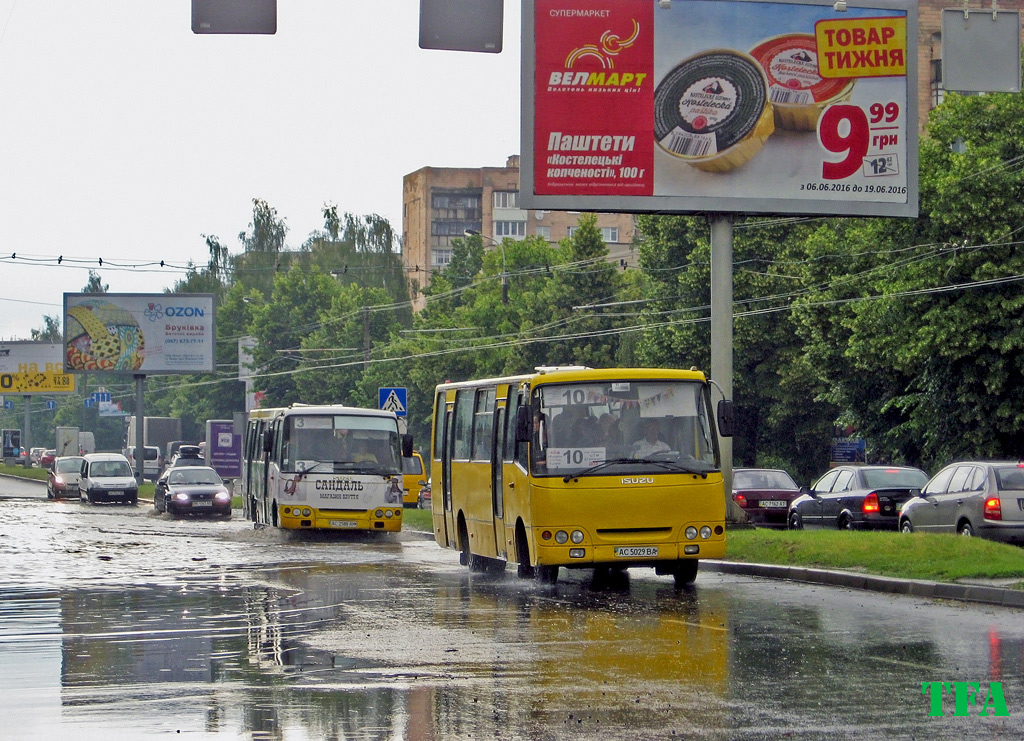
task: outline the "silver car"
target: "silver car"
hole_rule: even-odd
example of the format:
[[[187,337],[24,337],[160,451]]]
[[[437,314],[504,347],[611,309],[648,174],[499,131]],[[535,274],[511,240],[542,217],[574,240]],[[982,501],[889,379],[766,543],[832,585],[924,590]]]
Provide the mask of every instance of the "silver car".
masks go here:
[[[955,533],[966,536],[976,536],[1005,543],[1024,545],[1024,463],[1009,461],[969,461],[951,464],[940,471],[923,487],[920,494],[904,503],[900,515],[900,530],[905,533],[918,531],[922,532]]]

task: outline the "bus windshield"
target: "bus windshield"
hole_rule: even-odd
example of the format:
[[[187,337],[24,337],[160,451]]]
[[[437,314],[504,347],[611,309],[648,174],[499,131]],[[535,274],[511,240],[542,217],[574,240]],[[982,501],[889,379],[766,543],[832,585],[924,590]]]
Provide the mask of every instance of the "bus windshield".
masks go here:
[[[709,404],[705,385],[695,381],[603,381],[566,384],[545,384],[535,389],[531,403],[533,426],[531,464],[533,474],[541,476],[563,476],[646,473],[687,472],[704,474],[719,467],[708,412]]]
[[[354,415],[291,415],[286,418],[282,454],[282,471],[314,473],[356,473],[396,475],[401,473],[400,442],[396,423],[386,418]]]

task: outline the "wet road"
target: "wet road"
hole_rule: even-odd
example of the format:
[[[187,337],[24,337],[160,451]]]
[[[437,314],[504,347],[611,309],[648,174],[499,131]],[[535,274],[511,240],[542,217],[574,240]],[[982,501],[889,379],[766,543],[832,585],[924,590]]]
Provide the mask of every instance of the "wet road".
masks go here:
[[[472,578],[452,553],[408,534],[371,540],[331,537],[297,539],[272,530],[255,531],[239,516],[230,521],[174,520],[141,504],[135,508],[46,501],[42,486],[0,479],[0,700],[6,738],[140,739],[153,737],[271,739],[673,739],[899,739],[1019,738],[1024,736],[1024,619],[1020,612],[702,572],[694,589],[675,592],[670,578],[639,570],[617,583],[592,583],[589,571],[565,575],[554,589],[519,580],[512,574]],[[987,718],[979,715],[983,701],[958,718],[952,689],[935,718],[921,682],[976,682],[986,697],[1001,688],[1009,716],[997,717],[998,697],[993,696]]]

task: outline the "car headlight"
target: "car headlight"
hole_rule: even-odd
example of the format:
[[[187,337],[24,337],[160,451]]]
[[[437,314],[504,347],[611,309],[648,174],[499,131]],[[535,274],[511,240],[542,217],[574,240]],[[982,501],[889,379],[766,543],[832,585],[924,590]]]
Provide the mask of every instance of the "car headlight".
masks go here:
[[[230,493],[226,491],[220,491],[216,493],[214,498],[218,501],[222,502],[226,501],[230,501],[231,497]]]
[[[185,492],[177,492],[173,495],[173,499],[177,501],[186,502],[190,500],[190,495]]]

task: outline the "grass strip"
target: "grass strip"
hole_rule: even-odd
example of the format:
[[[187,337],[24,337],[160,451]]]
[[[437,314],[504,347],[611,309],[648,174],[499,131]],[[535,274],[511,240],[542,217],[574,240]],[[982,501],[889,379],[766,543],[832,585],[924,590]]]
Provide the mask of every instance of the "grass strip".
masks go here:
[[[809,531],[780,531],[765,529],[736,529],[728,532],[726,560],[731,561],[859,571],[889,577],[947,582],[963,579],[1020,579],[1012,588],[1024,589],[1024,549],[977,538],[967,538],[955,535],[887,532]]]

